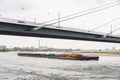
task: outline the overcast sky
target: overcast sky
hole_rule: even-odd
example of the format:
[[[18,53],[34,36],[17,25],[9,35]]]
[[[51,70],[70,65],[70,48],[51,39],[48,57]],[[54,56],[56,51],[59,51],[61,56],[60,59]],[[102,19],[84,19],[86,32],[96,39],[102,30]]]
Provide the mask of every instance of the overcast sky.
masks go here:
[[[4,17],[17,19],[21,20],[34,21],[35,18],[36,20],[36,21],[40,23],[45,21],[53,19],[58,17],[58,12],[60,12],[60,17],[68,15],[75,13],[86,10],[96,7],[101,6],[105,4],[117,1],[118,0],[0,0],[0,13],[1,17]],[[40,40],[41,44],[40,42],[41,46],[43,46],[48,45],[49,47],[64,48],[73,48],[92,49],[100,49],[116,47],[116,48],[120,48],[120,44],[110,43],[94,42],[84,41],[78,40],[80,41],[73,40],[55,39],[44,38],[26,37],[12,36],[0,35],[0,45],[7,45],[8,47],[12,47],[16,46],[23,47],[31,46],[38,47],[38,40]],[[74,28],[90,30],[107,22],[115,18],[120,17],[119,15],[120,13],[120,5],[112,7],[108,9],[107,9],[94,13],[84,16],[68,21],[61,23],[62,26],[70,27]],[[120,25],[120,19],[102,27],[95,31],[109,33],[111,30],[111,25],[113,26],[113,30],[118,28]],[[120,34],[120,30],[119,30],[114,33],[115,34],[117,35]]]

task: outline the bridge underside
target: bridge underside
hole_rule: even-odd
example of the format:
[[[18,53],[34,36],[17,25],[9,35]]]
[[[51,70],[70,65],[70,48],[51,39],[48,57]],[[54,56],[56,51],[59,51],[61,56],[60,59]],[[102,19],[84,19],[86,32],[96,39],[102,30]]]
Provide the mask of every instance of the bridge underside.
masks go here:
[[[36,26],[27,25],[17,24],[10,23],[0,22],[0,34],[11,35],[25,36],[38,37],[52,38],[65,39],[81,40],[93,41],[106,42],[120,43],[120,37],[109,36],[103,37],[105,35],[99,34],[88,33],[82,32],[72,31],[66,30],[55,28],[42,27],[41,29],[35,30],[34,29]]]

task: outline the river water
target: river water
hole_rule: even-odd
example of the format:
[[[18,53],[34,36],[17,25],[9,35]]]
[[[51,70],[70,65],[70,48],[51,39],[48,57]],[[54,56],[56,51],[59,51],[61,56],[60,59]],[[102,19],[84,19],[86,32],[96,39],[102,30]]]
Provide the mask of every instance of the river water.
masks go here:
[[[85,61],[67,60],[49,59],[45,58],[41,58],[27,57],[23,57],[17,56],[16,52],[11,52],[5,53],[1,52],[0,55],[0,80],[120,80],[120,57],[110,57],[104,56],[100,57],[99,61]]]

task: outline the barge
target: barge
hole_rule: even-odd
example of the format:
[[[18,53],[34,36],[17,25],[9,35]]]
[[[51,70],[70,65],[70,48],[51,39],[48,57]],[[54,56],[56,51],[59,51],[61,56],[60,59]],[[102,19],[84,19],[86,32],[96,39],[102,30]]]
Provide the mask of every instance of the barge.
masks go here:
[[[20,56],[33,57],[45,58],[58,59],[71,60],[99,60],[99,56],[89,56],[78,54],[73,54],[75,53],[69,54],[48,54],[34,53],[19,53],[16,55]]]

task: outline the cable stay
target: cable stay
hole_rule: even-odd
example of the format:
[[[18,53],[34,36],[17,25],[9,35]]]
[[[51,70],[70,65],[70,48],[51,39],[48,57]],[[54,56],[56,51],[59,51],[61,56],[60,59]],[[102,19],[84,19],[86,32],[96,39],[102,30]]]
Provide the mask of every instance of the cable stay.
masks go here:
[[[88,15],[88,14],[95,13],[95,12],[101,11],[118,5],[118,4],[120,4],[120,1],[116,1],[117,2],[109,3],[110,6],[105,7],[98,9],[96,7],[95,10],[94,9],[92,10],[91,8],[90,10],[82,11],[87,13],[79,14],[79,15],[72,16],[73,14],[71,15],[72,17],[70,17],[69,15],[67,17],[69,17],[69,18],[66,18],[66,19],[63,18],[63,19],[61,19],[62,17],[59,18],[60,20],[56,19],[57,21],[53,22],[49,24],[44,24],[44,23],[42,23],[43,25],[40,26],[35,28],[33,30],[38,30],[41,29],[42,27],[50,26],[58,23],[60,24],[60,22],[64,22],[72,19],[77,18],[82,16]],[[114,4],[114,5],[111,5],[111,4]],[[96,9],[97,9],[97,10]],[[92,10],[92,11],[91,11]]]
[[[63,22],[76,18],[87,15],[93,13],[103,10],[107,9],[108,8],[113,7],[119,4],[116,4],[114,5],[100,9],[88,12],[80,15],[74,16],[70,18],[62,20],[59,21],[62,22]],[[57,24],[59,22],[58,21],[48,24],[43,25],[42,27],[49,26],[55,24]]]
[[[69,15],[61,17],[59,18],[61,19],[68,18],[72,16],[78,15],[82,13],[86,12],[97,9],[103,7],[113,4],[118,3],[120,2],[119,0],[111,3],[105,4],[104,5],[93,8],[91,8],[91,9],[79,12]],[[43,22],[41,23],[45,23],[43,24],[51,22],[56,21],[59,19],[57,18],[55,19],[54,19]]]
[[[94,28],[89,31],[90,32],[95,31],[95,30],[100,28],[108,24],[120,19],[120,17],[118,17],[116,18],[111,20],[101,25]]]
[[[105,38],[115,32],[119,30],[120,30],[120,27],[107,34],[103,36]]]
[[[65,19],[59,21],[62,22],[63,22],[76,18],[87,15],[93,13],[104,10],[108,8],[110,8],[118,5],[118,3],[110,6],[109,6],[99,9],[87,12],[86,13],[75,16]],[[46,26],[50,26],[54,24],[57,24],[59,22],[57,21],[54,22],[49,24],[42,25],[40,28],[45,27]],[[35,29],[38,30],[39,28]]]

